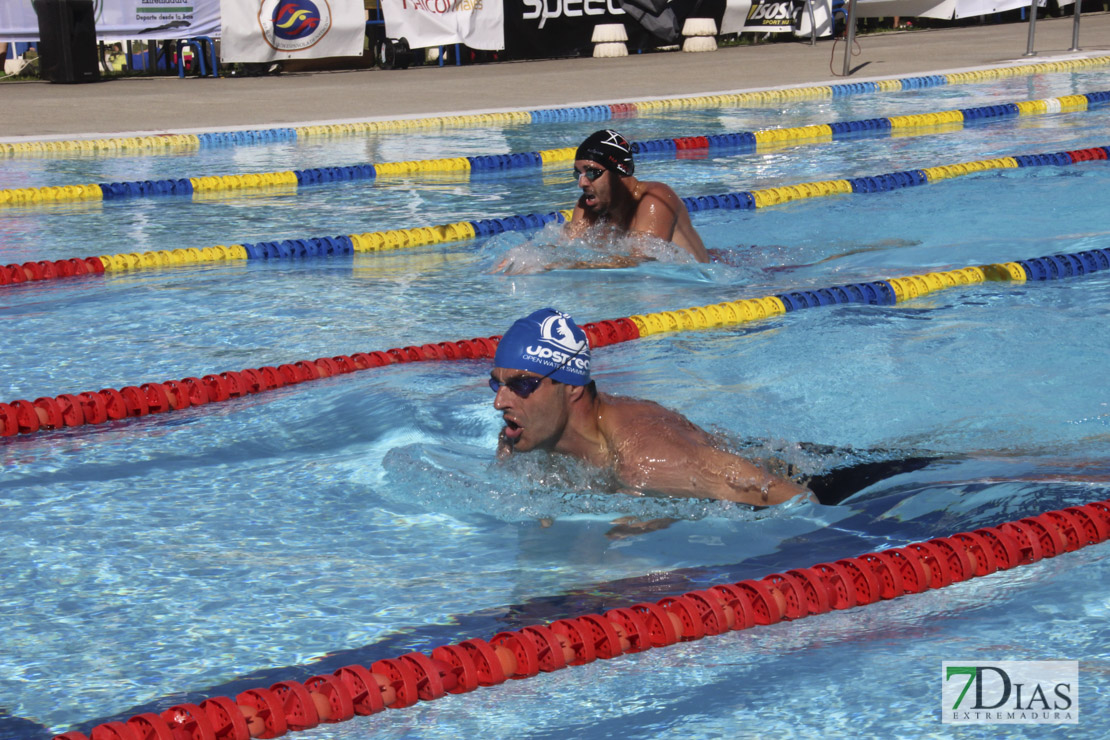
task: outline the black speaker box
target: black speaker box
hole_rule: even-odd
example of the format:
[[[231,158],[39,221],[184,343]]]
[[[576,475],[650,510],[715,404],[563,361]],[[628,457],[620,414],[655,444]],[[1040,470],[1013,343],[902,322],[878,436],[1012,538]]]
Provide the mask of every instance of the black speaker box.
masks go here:
[[[100,80],[95,24],[95,13],[93,0],[33,0],[33,6],[37,14],[40,34],[39,53],[40,76],[44,79],[57,83],[93,82]]]

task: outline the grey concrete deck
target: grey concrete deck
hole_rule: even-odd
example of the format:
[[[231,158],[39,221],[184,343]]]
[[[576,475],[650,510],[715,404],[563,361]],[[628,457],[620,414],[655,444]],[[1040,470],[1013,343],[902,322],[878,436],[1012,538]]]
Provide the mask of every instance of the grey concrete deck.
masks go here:
[[[127,78],[87,84],[64,85],[41,82],[0,83],[0,139],[50,139],[146,132],[173,132],[282,126],[337,121],[385,119],[508,109],[528,109],[708,93],[907,76],[1110,54],[1110,13],[1096,13],[1082,17],[1081,52],[1071,53],[1073,19],[1040,19],[1036,25],[1036,57],[1026,57],[1028,25],[1021,23],[868,35],[859,38],[859,53],[851,59],[851,75],[842,78],[844,44],[825,40],[813,46],[803,42],[724,48],[710,54],[654,53],[611,59],[587,58],[437,67],[418,67],[400,71],[368,70],[300,73],[251,78]]]

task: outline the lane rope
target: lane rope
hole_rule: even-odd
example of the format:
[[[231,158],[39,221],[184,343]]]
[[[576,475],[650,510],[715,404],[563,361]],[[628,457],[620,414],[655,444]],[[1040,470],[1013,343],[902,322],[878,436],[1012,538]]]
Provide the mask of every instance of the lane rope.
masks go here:
[[[163,196],[195,196],[201,200],[215,193],[238,191],[296,190],[301,187],[398,177],[410,177],[424,173],[456,172],[483,175],[511,170],[531,169],[574,161],[575,147],[530,152],[351,165],[273,172],[9,189],[0,189],[0,205],[25,207],[75,201],[119,200]],[[689,158],[692,152],[745,153],[784,147],[866,137],[898,136],[922,129],[956,130],[971,122],[996,121],[1012,117],[1090,111],[1110,103],[1110,90],[1068,96],[945,111],[744,132],[632,141],[632,151],[639,156]]]
[[[260,144],[318,138],[333,138],[418,130],[484,126],[494,124],[526,124],[556,122],[604,121],[663,111],[697,108],[775,105],[805,99],[828,99],[868,93],[913,90],[948,85],[971,84],[1027,75],[1078,71],[1110,64],[1110,56],[1093,56],[1081,59],[1061,60],[953,73],[817,86],[805,86],[766,90],[702,95],[654,100],[524,111],[455,115],[385,121],[367,121],[241,131],[54,141],[0,142],[0,156],[69,156],[73,154],[124,153],[129,155],[160,154],[194,151],[202,148]]]
[[[0,403],[0,438],[171,412],[273,390],[290,385],[397,363],[493,358],[500,335],[483,338],[433,343],[292,362],[283,364],[138,385]],[[676,310],[635,315],[581,325],[593,349],[662,333],[733,326],[807,308],[850,303],[892,305],[943,290],[990,281],[1045,281],[1076,277],[1110,269],[1110,249],[1097,249],[1065,254],[823,288],[797,291]]]
[[[502,233],[541,228],[550,222],[565,223],[573,213],[568,209],[545,214],[530,214],[438,225],[345,235],[304,238],[236,245],[110,254],[92,257],[31,261],[0,266],[0,287],[39,281],[106,273],[257,259],[263,260],[349,256],[355,253],[390,251],[493,236]],[[885,192],[996,169],[1068,165],[1108,160],[1110,152],[1109,146],[1062,152],[1005,157],[846,179],[814,182],[713,195],[681,198],[691,213],[720,209],[755,209],[784,204],[795,200],[844,194]]]
[[[218,696],[194,703],[178,703],[157,714],[148,712],[93,727],[92,740],[242,740],[269,738],[428,701],[594,662],[727,633],[844,610],[938,589],[1104,542],[1110,535],[1110,501],[1097,501],[983,528],[735,582],[716,585],[675,596],[497,633],[488,640],[476,638],[376,661],[369,666],[352,665],[302,681],[286,680],[241,692],[234,698]],[[78,730],[55,735],[53,740],[91,740]]]

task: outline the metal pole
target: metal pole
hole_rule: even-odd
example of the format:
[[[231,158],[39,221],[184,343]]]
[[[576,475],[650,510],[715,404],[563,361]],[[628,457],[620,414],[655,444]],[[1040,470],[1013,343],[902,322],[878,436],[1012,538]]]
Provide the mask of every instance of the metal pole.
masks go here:
[[[1080,51],[1079,42],[1081,8],[1082,0],[1075,0],[1074,8],[1073,33],[1072,45],[1069,51],[1076,52]]]
[[[1027,49],[1023,56],[1027,57],[1036,55],[1034,48],[1035,26],[1037,11],[1037,0],[1031,0],[1030,5],[1030,13]]]
[[[815,47],[817,38],[816,31],[816,26],[813,8],[813,4],[814,0],[807,0],[806,6],[807,6],[809,18],[811,26],[811,38],[810,45]]]
[[[846,44],[842,76],[848,76],[850,71],[850,63],[851,51],[854,41],[856,18],[856,3],[852,0],[845,0],[848,7],[848,16],[846,22]],[[1036,2],[1036,0],[1031,1]]]

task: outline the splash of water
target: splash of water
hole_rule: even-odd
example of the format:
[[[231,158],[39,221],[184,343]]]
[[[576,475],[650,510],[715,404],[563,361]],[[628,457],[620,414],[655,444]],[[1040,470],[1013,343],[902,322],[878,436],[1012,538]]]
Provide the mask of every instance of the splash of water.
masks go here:
[[[512,456],[502,461],[492,461],[491,448],[459,443],[405,445],[391,449],[384,458],[385,480],[383,496],[427,510],[464,514],[482,514],[510,522],[549,519],[573,515],[597,515],[609,518],[628,517],[641,520],[665,518],[697,521],[705,518],[750,519],[771,516],[788,516],[799,506],[808,506],[800,500],[759,511],[743,504],[718,500],[629,495],[609,473],[567,456],[538,451]],[[476,460],[490,460],[484,465]]]
[[[603,224],[588,228],[581,237],[570,238],[565,234],[563,224],[551,223],[529,237],[516,232],[507,232],[493,237],[483,246],[481,253],[487,271],[511,275],[532,274],[557,269],[598,269],[630,267],[647,262],[659,262],[673,264],[698,264],[692,254],[673,243],[650,235],[620,233]]]

